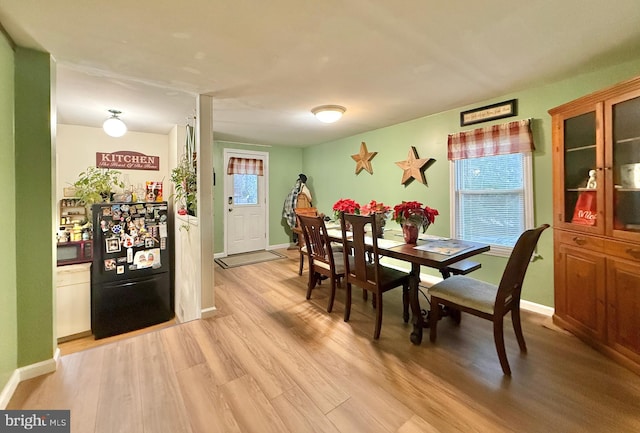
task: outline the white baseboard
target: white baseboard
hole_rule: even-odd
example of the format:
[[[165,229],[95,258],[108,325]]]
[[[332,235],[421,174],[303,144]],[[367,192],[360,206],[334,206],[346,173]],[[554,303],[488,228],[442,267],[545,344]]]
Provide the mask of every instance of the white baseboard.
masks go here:
[[[5,410],[18,385],[20,381],[19,377],[20,375],[16,368],[11,376],[0,394],[0,410]]]
[[[550,317],[554,314],[554,308],[532,302],[531,301],[521,300],[520,305],[522,309],[544,315]]]
[[[207,307],[209,308],[202,309],[201,312],[201,319],[204,319],[209,318],[215,316],[216,311],[217,311],[216,307]]]
[[[267,250],[281,249],[285,249],[289,248],[292,244],[290,243],[284,243],[282,244],[272,245],[267,247]]]
[[[60,351],[57,347],[53,358],[41,362],[22,367],[17,370],[19,373],[19,380],[22,381],[26,380],[45,374],[56,371]]]
[[[5,386],[0,394],[0,410],[4,410],[8,404],[18,385],[22,381],[27,380],[41,375],[50,373],[55,371],[60,357],[60,351],[57,347],[52,358],[44,361],[16,369]]]

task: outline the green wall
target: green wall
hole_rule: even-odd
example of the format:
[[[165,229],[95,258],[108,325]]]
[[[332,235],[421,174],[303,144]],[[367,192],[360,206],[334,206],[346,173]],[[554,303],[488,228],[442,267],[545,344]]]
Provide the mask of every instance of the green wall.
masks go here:
[[[18,337],[18,367],[51,359],[54,347],[53,317],[54,305],[53,301],[55,260],[53,235],[54,231],[55,187],[55,146],[52,113],[55,113],[52,86],[55,82],[54,67],[49,54],[18,47],[15,53],[15,184],[16,240],[17,309]]]
[[[16,240],[16,215],[14,206],[8,206],[4,212],[0,212],[0,224],[5,234],[0,251],[0,273],[2,280],[0,287],[0,390],[4,388],[17,365],[17,354],[18,350],[17,335],[16,282],[16,254],[15,250]],[[15,203],[14,130],[14,53],[5,36],[0,32],[0,186],[0,203],[10,204]]]
[[[329,214],[333,203],[341,198],[351,198],[363,204],[373,199],[392,206],[404,200],[417,200],[440,211],[440,215],[428,230],[433,235],[450,236],[450,164],[447,160],[447,134],[524,118],[532,118],[536,150],[534,154],[534,186],[535,224],[549,223],[553,225],[552,212],[552,178],[551,119],[546,110],[568,101],[637,75],[640,70],[640,59],[620,65],[581,75],[554,84],[505,95],[434,115],[306,148],[303,153],[303,170],[309,178],[308,184],[314,194],[314,204],[322,211]],[[553,306],[553,252],[552,233],[549,229],[540,239],[538,251],[541,257],[530,265],[523,291],[523,299],[549,306]],[[514,98],[518,99],[518,116],[463,128],[459,127],[459,113],[464,110]],[[394,163],[406,159],[410,146],[415,146],[421,158],[433,158],[437,161],[425,171],[428,187],[415,181],[405,187],[401,184],[402,170]],[[506,258],[484,255],[476,259],[482,263],[482,269],[474,273],[476,277],[497,283],[506,263]],[[355,163],[349,155],[358,153],[362,141],[367,143],[369,152],[379,152],[372,160],[373,176],[364,170],[355,176]],[[433,270],[422,268],[425,273],[436,274]]]
[[[282,209],[285,198],[295,184],[302,167],[302,149],[294,147],[274,146],[255,146],[219,141],[215,141],[214,146],[214,168],[216,175],[216,184],[214,188],[214,253],[220,253],[224,251],[224,184],[226,176],[226,167],[223,167],[224,161],[223,153],[225,148],[230,149],[239,149],[260,152],[267,152],[269,156],[269,241],[269,245],[279,245],[291,242],[290,230],[282,217]]]

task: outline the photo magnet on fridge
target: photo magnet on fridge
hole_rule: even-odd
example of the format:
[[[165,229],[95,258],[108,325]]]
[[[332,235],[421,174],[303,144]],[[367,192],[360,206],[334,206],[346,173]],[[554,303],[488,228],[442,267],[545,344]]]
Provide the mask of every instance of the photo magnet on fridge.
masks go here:
[[[114,237],[106,239],[106,252],[109,253],[113,253],[120,252],[121,248],[120,239],[116,237]]]

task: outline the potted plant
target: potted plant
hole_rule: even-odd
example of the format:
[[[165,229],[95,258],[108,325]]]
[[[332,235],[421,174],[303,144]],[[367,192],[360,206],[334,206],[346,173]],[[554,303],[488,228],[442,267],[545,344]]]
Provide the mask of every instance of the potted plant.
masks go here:
[[[391,208],[383,203],[381,202],[376,202],[375,200],[371,200],[369,203],[361,207],[360,214],[365,215],[375,215],[378,233],[377,231],[376,236],[382,239],[384,231],[384,228],[386,224],[386,220],[389,215]]]
[[[394,207],[393,219],[402,226],[403,234],[406,243],[413,244],[417,243],[418,233],[418,229],[422,228],[423,234],[430,224],[435,222],[435,216],[439,215],[437,210],[427,206],[423,207],[422,203],[415,201],[403,202]]]
[[[360,214],[360,204],[355,201],[351,199],[341,199],[334,203],[332,210],[334,211],[334,218],[337,222],[340,218],[341,213],[346,212],[352,214]]]
[[[116,170],[102,169],[91,166],[79,174],[78,179],[73,185],[75,189],[75,194],[89,210],[92,204],[109,201],[115,187],[124,188],[124,184],[120,179],[121,172]]]
[[[190,158],[185,153],[178,164],[171,172],[171,180],[174,185],[174,192],[172,195],[177,207],[179,208],[178,213],[182,215],[186,214],[195,216],[197,211],[197,175],[196,170]]]

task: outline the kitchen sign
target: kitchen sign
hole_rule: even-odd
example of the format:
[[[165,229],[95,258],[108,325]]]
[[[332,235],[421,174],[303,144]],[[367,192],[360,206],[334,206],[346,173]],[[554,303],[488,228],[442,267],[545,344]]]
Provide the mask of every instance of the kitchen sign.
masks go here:
[[[125,151],[119,151],[110,153],[96,152],[96,167],[100,168],[115,169],[149,170],[159,170],[159,156],[155,156],[145,155],[139,152]]]

